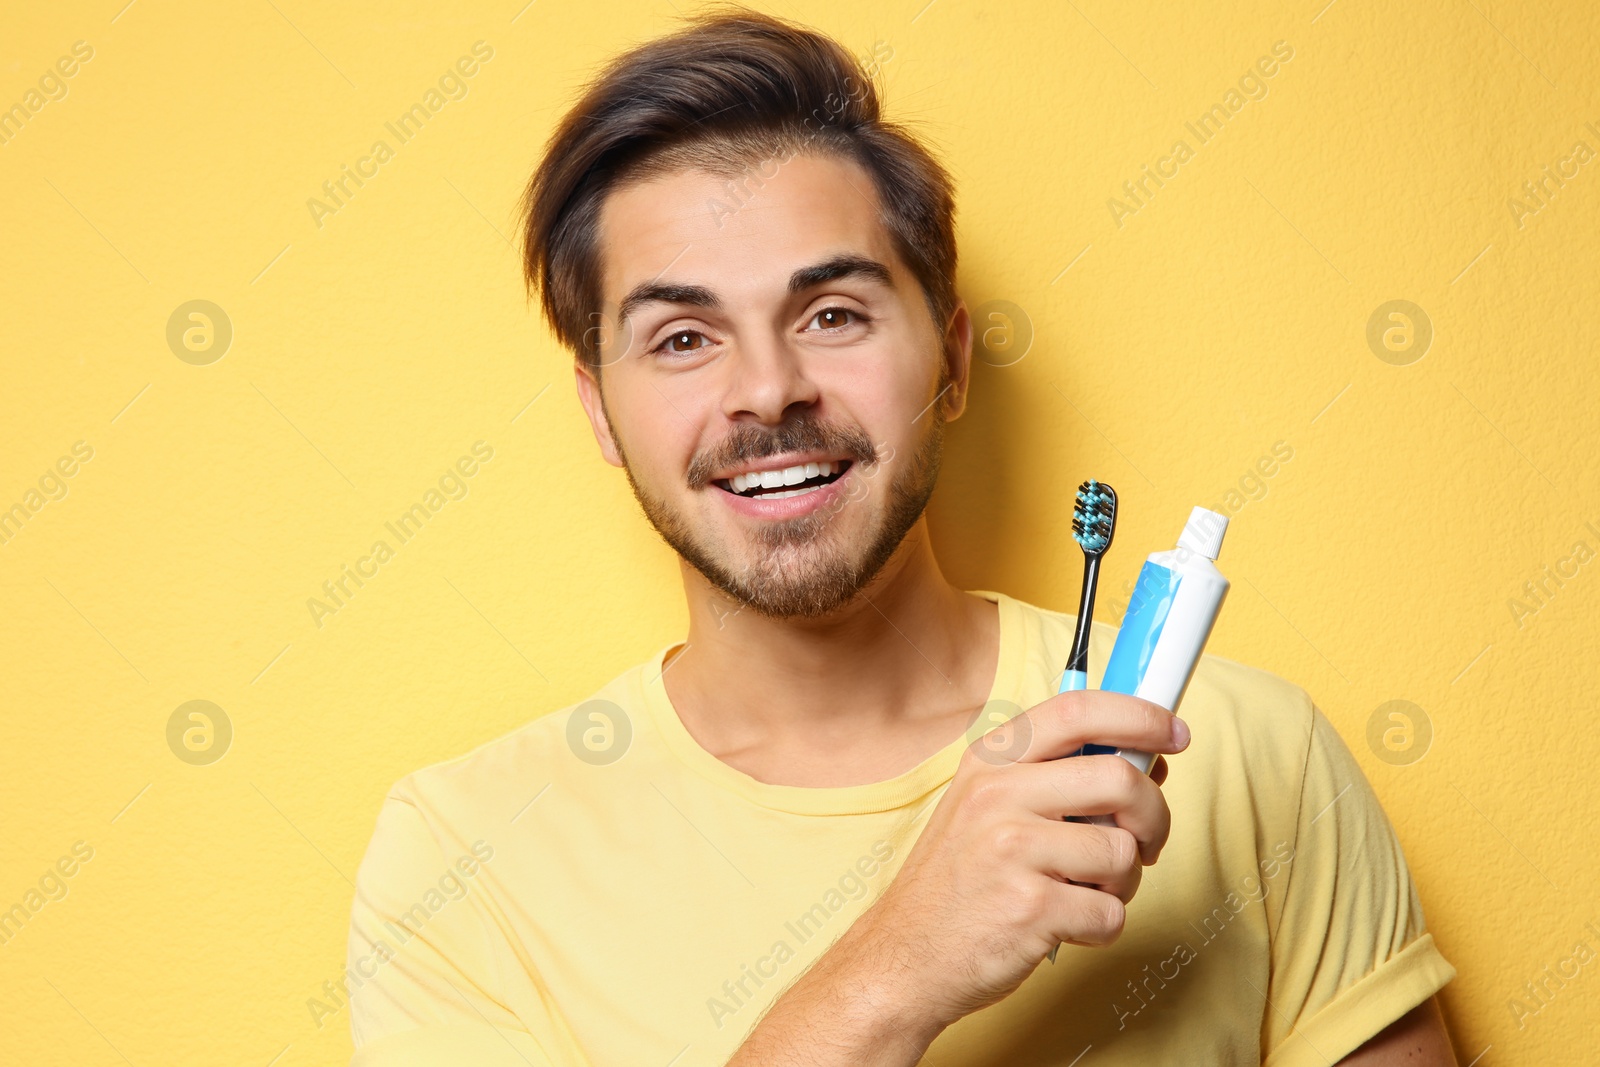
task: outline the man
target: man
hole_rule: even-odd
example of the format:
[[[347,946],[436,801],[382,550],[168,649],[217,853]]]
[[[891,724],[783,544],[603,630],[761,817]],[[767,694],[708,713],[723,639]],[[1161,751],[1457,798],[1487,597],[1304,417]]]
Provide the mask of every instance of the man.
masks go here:
[[[995,592],[956,590],[941,574],[922,513],[938,473],[944,428],[968,403],[972,324],[956,292],[953,202],[946,173],[913,138],[884,121],[861,66],[828,37],[738,10],[703,20],[618,58],[564,119],[528,189],[525,266],[557,335],[576,353],[576,387],[605,460],[624,469],[645,515],[681,557],[690,631],[583,702],[400,781],[386,799],[359,876],[349,949],[356,1064],[683,1065],[1271,1063],[1454,1064],[1434,995],[1455,973],[1433,944],[1394,833],[1351,755],[1303,690],[1264,672],[1206,656],[1177,716],[1132,697],[1093,691],[1054,696],[1075,620]],[[1090,741],[1167,754],[1146,778],[1114,755],[1060,759]],[[1115,633],[1097,624],[1090,657],[1103,666]],[[1065,819],[1109,813],[1114,827]]]

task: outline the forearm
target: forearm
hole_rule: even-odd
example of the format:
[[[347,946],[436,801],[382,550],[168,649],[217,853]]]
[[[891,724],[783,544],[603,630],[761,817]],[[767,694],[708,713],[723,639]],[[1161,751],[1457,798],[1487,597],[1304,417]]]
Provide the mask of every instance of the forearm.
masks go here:
[[[894,953],[853,928],[775,1001],[727,1065],[730,1067],[914,1067],[944,1027],[917,1004],[915,978],[896,964]]]

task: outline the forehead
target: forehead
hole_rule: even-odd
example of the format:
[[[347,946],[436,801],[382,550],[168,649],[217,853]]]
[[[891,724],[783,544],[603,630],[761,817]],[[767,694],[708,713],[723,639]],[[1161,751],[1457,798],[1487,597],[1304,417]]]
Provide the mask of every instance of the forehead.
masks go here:
[[[881,218],[879,199],[869,174],[854,161],[828,156],[801,154],[782,162],[753,163],[745,174],[731,177],[688,167],[612,190],[602,205],[598,227],[602,297],[608,307],[615,307],[622,295],[641,282],[658,281],[705,285],[733,301],[781,292],[793,270],[844,252],[855,252],[889,265],[899,287],[902,280],[914,285]]]

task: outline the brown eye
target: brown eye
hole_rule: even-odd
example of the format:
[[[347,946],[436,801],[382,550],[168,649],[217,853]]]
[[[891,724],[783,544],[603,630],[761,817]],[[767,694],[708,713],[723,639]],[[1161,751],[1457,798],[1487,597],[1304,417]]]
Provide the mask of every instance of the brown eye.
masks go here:
[[[812,321],[820,324],[823,329],[828,330],[840,329],[851,324],[846,317],[855,320],[861,320],[865,318],[860,313],[848,308],[838,307],[830,307],[820,311],[814,316]]]
[[[687,330],[677,332],[670,336],[657,347],[657,351],[665,351],[675,354],[689,354],[699,350],[703,345],[693,343],[696,338],[704,339],[704,335],[696,331]]]

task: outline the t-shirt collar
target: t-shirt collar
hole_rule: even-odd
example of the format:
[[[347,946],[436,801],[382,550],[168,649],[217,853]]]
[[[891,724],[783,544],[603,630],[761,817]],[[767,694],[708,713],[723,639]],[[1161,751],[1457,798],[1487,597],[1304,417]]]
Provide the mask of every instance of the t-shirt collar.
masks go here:
[[[698,744],[682,723],[664,688],[662,667],[669,653],[683,644],[680,640],[664,646],[636,670],[635,683],[652,722],[671,753],[708,781],[760,806],[800,815],[839,815],[891,811],[915,802],[950,781],[962,754],[970,739],[961,735],[910,770],[885,781],[842,787],[807,787],[764,783],[722,762]],[[997,603],[999,610],[999,655],[988,702],[1004,701],[1015,707],[1019,700],[1022,667],[1026,660],[1026,628],[1022,623],[1019,603],[1004,593],[973,589],[973,594]]]

